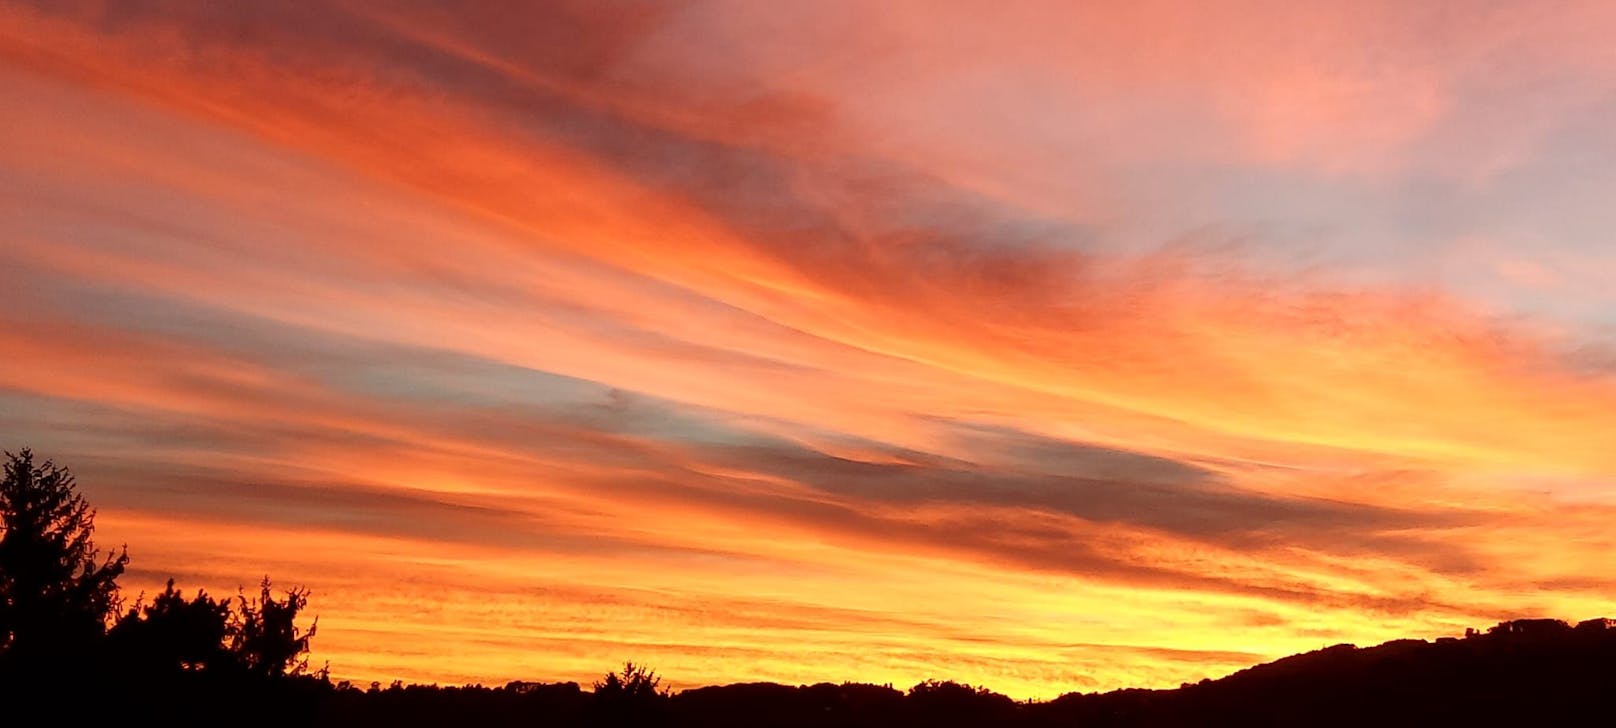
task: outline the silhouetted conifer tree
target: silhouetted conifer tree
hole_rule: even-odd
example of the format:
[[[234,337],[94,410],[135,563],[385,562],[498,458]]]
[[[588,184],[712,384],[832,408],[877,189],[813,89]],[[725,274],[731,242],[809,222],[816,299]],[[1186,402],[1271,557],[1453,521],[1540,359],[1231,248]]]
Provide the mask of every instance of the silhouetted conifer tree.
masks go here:
[[[117,579],[129,561],[125,548],[103,557],[92,541],[94,510],[76,493],[74,475],[50,461],[36,464],[31,450],[25,449],[16,454],[5,453],[4,477],[0,484],[0,658],[13,668],[42,660],[68,660],[87,651],[105,632],[107,620],[117,612]]]

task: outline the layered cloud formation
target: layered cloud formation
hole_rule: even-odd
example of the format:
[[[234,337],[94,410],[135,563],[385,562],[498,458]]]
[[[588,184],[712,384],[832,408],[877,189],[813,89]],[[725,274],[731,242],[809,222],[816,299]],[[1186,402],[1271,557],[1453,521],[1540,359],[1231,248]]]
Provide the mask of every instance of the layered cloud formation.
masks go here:
[[[651,663],[678,683],[959,678],[1022,696],[1192,680],[1321,644],[1451,632],[1493,619],[1538,614],[1577,618],[1612,612],[1616,388],[1607,343],[1616,89],[1610,10],[1599,4],[1450,11],[1398,3],[1152,5],[1074,9],[1067,3],[549,3],[74,3],[0,4],[0,434],[73,467],[100,511],[100,541],[131,544],[135,589],[173,576],[220,592],[269,574],[314,589],[319,653],[341,677],[446,681],[591,678],[625,657]]]

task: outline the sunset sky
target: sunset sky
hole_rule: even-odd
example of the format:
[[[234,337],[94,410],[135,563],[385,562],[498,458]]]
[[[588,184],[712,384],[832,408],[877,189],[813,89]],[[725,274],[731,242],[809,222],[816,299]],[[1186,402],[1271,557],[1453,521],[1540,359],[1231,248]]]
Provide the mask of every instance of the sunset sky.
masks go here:
[[[1616,616],[1616,4],[1589,3],[995,2],[18,2],[0,0],[0,450],[27,447],[72,469],[98,512],[98,543],[130,546],[129,595],[166,581],[225,595],[264,576],[312,590],[315,660],[341,679],[451,683],[594,679],[626,659],[651,664],[676,687],[741,681],[894,683],[956,678],[1023,698],[1128,686],[1173,686],[1326,644],[1451,635],[1507,618]]]

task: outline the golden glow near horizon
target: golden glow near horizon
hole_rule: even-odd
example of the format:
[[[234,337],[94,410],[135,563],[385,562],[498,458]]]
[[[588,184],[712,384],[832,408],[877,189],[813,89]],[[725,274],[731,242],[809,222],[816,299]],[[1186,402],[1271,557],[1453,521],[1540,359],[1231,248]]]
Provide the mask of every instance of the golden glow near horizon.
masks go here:
[[[649,662],[679,687],[737,681],[972,681],[1022,698],[1126,686],[1170,686],[1326,644],[1454,633],[1503,618],[1612,613],[1616,385],[1607,351],[1612,177],[1610,11],[1591,3],[1524,25],[1508,7],[1453,17],[1396,3],[1152,5],[1127,10],[1013,2],[987,20],[971,4],[547,4],[545,10],[357,3],[3,4],[0,26],[0,447],[29,447],[74,469],[99,512],[99,541],[130,544],[132,593],[164,582],[227,593],[264,575],[313,589],[315,660],[356,681],[590,680],[624,660]]]

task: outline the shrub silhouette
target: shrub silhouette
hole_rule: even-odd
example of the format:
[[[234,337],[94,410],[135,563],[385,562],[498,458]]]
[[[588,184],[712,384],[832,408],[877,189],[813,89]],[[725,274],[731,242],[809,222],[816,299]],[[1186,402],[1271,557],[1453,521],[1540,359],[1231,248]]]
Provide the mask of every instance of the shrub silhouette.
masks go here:
[[[58,662],[80,658],[104,634],[107,620],[116,614],[117,581],[129,559],[125,548],[103,557],[92,541],[94,510],[75,491],[76,483],[72,473],[48,460],[36,465],[32,452],[26,448],[15,454],[5,452],[4,478],[0,482],[0,594],[0,659],[13,668],[43,661]]]

